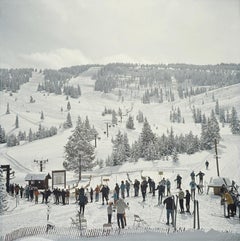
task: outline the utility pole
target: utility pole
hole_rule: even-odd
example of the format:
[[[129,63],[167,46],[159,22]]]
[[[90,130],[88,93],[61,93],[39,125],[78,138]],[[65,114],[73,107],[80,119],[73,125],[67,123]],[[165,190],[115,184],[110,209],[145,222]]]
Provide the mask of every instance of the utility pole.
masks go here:
[[[95,149],[97,146],[97,134],[93,135],[95,136]]]
[[[217,172],[218,178],[220,176],[219,171],[219,167],[218,158],[217,145],[217,141],[215,138],[215,148],[216,160]]]
[[[82,165],[81,160],[81,154],[79,154],[79,183],[81,180],[81,163]]]
[[[48,159],[44,160],[34,160],[35,163],[39,164],[40,168],[40,172],[44,171],[43,170],[43,164],[46,164],[48,161]]]

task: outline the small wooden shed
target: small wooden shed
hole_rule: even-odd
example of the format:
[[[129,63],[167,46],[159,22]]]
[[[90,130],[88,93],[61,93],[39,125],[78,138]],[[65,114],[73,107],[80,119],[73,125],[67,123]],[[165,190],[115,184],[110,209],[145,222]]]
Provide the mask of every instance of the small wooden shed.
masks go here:
[[[213,188],[214,194],[216,195],[220,195],[220,190],[223,184],[227,187],[227,188],[232,186],[232,183],[229,178],[225,177],[211,177],[210,181],[208,185],[207,193],[208,195],[209,189],[209,188]]]
[[[39,189],[48,189],[49,187],[49,179],[51,179],[51,177],[49,173],[46,173],[40,172],[38,173],[28,173],[25,178],[25,181],[28,181],[29,186],[36,187]]]

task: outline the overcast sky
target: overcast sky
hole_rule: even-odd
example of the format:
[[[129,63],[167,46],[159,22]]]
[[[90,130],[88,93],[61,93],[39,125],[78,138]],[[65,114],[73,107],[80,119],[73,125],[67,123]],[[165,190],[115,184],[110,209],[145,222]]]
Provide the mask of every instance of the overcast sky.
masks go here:
[[[224,62],[240,63],[240,0],[0,0],[0,67],[10,68],[30,66],[44,68],[59,68],[65,66],[93,63],[124,62],[163,63],[171,63],[214,64]]]

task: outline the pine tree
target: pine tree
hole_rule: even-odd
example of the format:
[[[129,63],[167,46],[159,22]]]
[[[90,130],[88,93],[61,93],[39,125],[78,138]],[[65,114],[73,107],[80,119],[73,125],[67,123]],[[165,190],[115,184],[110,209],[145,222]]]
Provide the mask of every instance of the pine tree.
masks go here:
[[[140,141],[139,145],[140,149],[141,157],[145,157],[146,155],[146,150],[148,149],[148,145],[151,143],[155,143],[156,139],[155,135],[152,131],[150,126],[146,118],[145,119],[143,125],[142,131],[140,135]]]
[[[40,119],[43,120],[44,120],[44,115],[42,110],[41,113]]]
[[[70,128],[73,126],[72,123],[70,112],[68,112],[66,121],[63,125],[63,126],[65,129]]]
[[[112,124],[117,124],[117,115],[114,109],[112,112]]]
[[[240,124],[238,118],[236,109],[233,106],[232,108],[230,118],[230,126],[232,134],[240,134]]]
[[[7,196],[6,188],[3,172],[3,171],[0,167],[0,215],[3,215],[5,211],[6,211],[8,207]]]
[[[134,123],[133,118],[130,114],[129,117],[126,123],[126,128],[129,129],[136,129],[134,127]]]
[[[19,120],[18,115],[16,115],[15,126],[15,128],[19,128]]]
[[[31,129],[30,127],[28,137],[28,141],[31,142],[35,139],[33,139],[33,134]]]
[[[219,106],[219,102],[220,101],[216,100],[215,110],[215,114],[218,115],[219,115],[219,110],[220,110]]]
[[[83,129],[81,124],[80,126],[79,121],[78,121],[73,133],[69,138],[67,143],[65,147],[65,154],[66,159],[63,164],[64,167],[68,170],[72,170],[79,174],[79,177],[81,177],[81,171],[84,170],[88,170],[92,168],[93,167],[94,153],[94,147],[87,141],[84,130]]]
[[[5,131],[1,126],[0,124],[0,143],[6,143],[6,136]]]
[[[68,100],[67,106],[67,110],[70,111],[71,109],[71,105],[69,101]]]

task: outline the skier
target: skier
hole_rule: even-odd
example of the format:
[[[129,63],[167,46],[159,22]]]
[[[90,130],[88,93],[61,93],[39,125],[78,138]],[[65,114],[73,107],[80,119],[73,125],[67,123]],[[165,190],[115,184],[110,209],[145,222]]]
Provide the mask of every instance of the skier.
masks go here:
[[[227,190],[224,195],[224,200],[226,201],[227,205],[227,210],[228,214],[227,214],[226,218],[230,218],[230,211],[231,213],[232,218],[234,215],[234,209],[233,211],[234,202],[231,195]]]
[[[135,178],[134,187],[134,195],[136,198],[139,194],[139,190],[140,182],[136,179]]]
[[[103,187],[102,187],[100,192],[102,192],[102,205],[104,205],[104,198],[106,200],[106,204],[108,204],[108,201],[109,189],[107,185],[103,185]]]
[[[142,191],[143,202],[144,202],[146,197],[146,193],[147,191],[146,190],[148,186],[148,184],[146,180],[143,180],[141,184],[141,193]]]
[[[90,191],[90,198],[92,204],[93,201],[93,188],[91,186]]]
[[[164,187],[161,181],[160,180],[159,184],[155,190],[158,190],[158,205],[162,204],[162,200],[164,191]]]
[[[167,192],[167,196],[171,195],[171,190],[170,192],[171,187],[171,183],[169,179],[167,179],[166,182]]]
[[[151,183],[152,189],[152,196],[155,196],[155,181],[153,179]]]
[[[197,186],[195,182],[196,181],[191,181],[189,185],[190,185],[191,191],[191,196],[192,200],[195,200],[195,191]]]
[[[209,164],[208,160],[207,159],[205,163],[206,169],[207,170],[208,170]]]
[[[173,181],[177,181],[177,189],[180,189],[181,187],[181,183],[182,177],[178,174],[175,180]]]
[[[80,216],[81,214],[84,215],[85,207],[85,206],[87,202],[87,197],[85,196],[85,192],[83,187],[82,186],[79,190],[79,199],[78,197],[80,208]]]
[[[150,191],[149,189],[149,193],[152,193],[152,180],[149,176],[148,178],[148,182]]]
[[[190,175],[191,176],[191,180],[194,181],[195,181],[195,172],[193,170]]]
[[[188,190],[186,190],[186,196],[184,197],[186,200],[186,212],[190,213],[190,198],[191,196]]]
[[[108,224],[111,224],[113,210],[112,205],[113,207],[113,203],[111,202],[109,202],[109,204],[107,208],[108,220]]]
[[[129,197],[130,185],[130,184],[126,179],[125,184],[127,193],[127,197]]]
[[[199,173],[195,176],[199,176],[199,186],[203,186],[203,176],[206,175],[202,172],[200,170]]]
[[[118,184],[119,183],[116,183],[115,188],[116,193],[117,195],[117,199],[119,199],[119,194],[120,188]]]
[[[121,181],[120,189],[121,191],[121,196],[124,200],[125,198],[125,191],[126,185],[125,187],[124,181]]]
[[[119,229],[120,229],[120,223],[121,221],[121,226],[123,230],[124,228],[124,217],[125,209],[129,207],[128,206],[121,197],[116,203],[117,213],[117,221]]]
[[[99,185],[97,185],[94,191],[95,191],[95,202],[98,202],[99,201],[99,197],[100,189]]]
[[[173,225],[174,223],[174,213],[175,205],[173,196],[170,196],[166,198],[163,202],[164,206],[166,204],[167,220],[166,224],[169,225],[169,219],[171,215],[171,220],[172,220],[171,224]]]
[[[180,188],[178,195],[179,197],[180,213],[184,213],[184,191]]]

